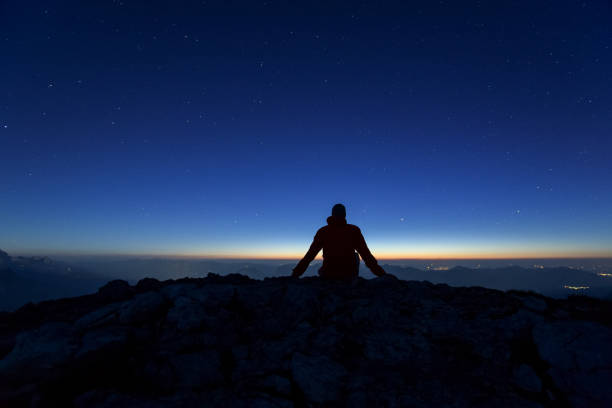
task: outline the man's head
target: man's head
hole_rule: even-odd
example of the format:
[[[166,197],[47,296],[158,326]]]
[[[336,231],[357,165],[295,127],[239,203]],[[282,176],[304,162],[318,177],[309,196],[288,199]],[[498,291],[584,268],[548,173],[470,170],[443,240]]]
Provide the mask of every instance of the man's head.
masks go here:
[[[332,209],[332,216],[335,216],[341,218],[346,218],[346,210],[343,204],[337,203],[339,204],[335,204]]]

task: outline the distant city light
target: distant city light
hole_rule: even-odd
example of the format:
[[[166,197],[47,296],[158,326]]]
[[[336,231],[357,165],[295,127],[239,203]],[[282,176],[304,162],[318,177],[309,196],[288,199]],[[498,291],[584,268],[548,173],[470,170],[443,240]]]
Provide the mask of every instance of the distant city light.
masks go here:
[[[429,265],[425,267],[427,270],[444,271],[448,270],[451,268],[448,266],[437,266]]]
[[[572,290],[576,290],[576,291],[589,289],[589,286],[578,286],[568,285],[564,285],[564,288]]]

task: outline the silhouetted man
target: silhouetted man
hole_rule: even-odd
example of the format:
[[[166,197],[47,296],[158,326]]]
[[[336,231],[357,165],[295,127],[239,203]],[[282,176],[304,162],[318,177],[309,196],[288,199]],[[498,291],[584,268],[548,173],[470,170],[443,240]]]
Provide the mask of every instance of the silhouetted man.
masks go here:
[[[359,254],[371,271],[378,276],[385,275],[385,271],[378,263],[368,248],[359,228],[346,222],[346,208],[341,204],[335,204],[332,209],[332,215],[327,218],[327,225],[318,230],[308,251],[301,261],[293,269],[292,277],[298,277],[304,273],[310,263],[322,248],[323,250],[323,263],[318,273],[322,278],[333,279],[349,279],[358,276],[359,266]]]

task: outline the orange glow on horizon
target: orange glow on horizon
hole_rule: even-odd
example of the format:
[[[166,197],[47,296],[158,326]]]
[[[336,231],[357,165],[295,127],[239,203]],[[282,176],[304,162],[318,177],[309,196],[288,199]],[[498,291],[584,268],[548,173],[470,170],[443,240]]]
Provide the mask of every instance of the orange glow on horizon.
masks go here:
[[[513,259],[546,259],[550,258],[559,259],[586,258],[612,258],[609,252],[600,252],[596,251],[588,252],[573,252],[561,251],[557,252],[549,251],[544,252],[528,251],[517,251],[500,253],[482,252],[441,253],[435,252],[407,253],[399,253],[379,251],[373,253],[377,260],[381,261],[420,260],[463,260],[476,259],[480,260]],[[162,257],[200,259],[216,259],[289,260],[300,260],[305,253],[284,252],[280,253],[237,251],[232,251],[212,253],[202,252],[169,252],[161,251],[156,253],[115,253],[111,255]],[[321,251],[314,260],[323,260]]]

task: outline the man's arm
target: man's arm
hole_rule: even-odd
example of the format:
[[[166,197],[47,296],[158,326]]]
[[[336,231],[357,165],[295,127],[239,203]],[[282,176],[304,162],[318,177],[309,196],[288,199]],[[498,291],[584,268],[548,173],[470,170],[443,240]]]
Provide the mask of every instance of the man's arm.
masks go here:
[[[356,249],[366,265],[375,275],[380,276],[387,274],[382,267],[378,264],[376,259],[371,253],[359,228],[357,228],[357,240]]]
[[[306,270],[308,266],[316,256],[322,248],[322,241],[319,232],[317,232],[309,249],[305,255],[293,269],[292,277],[298,277],[302,275]]]

